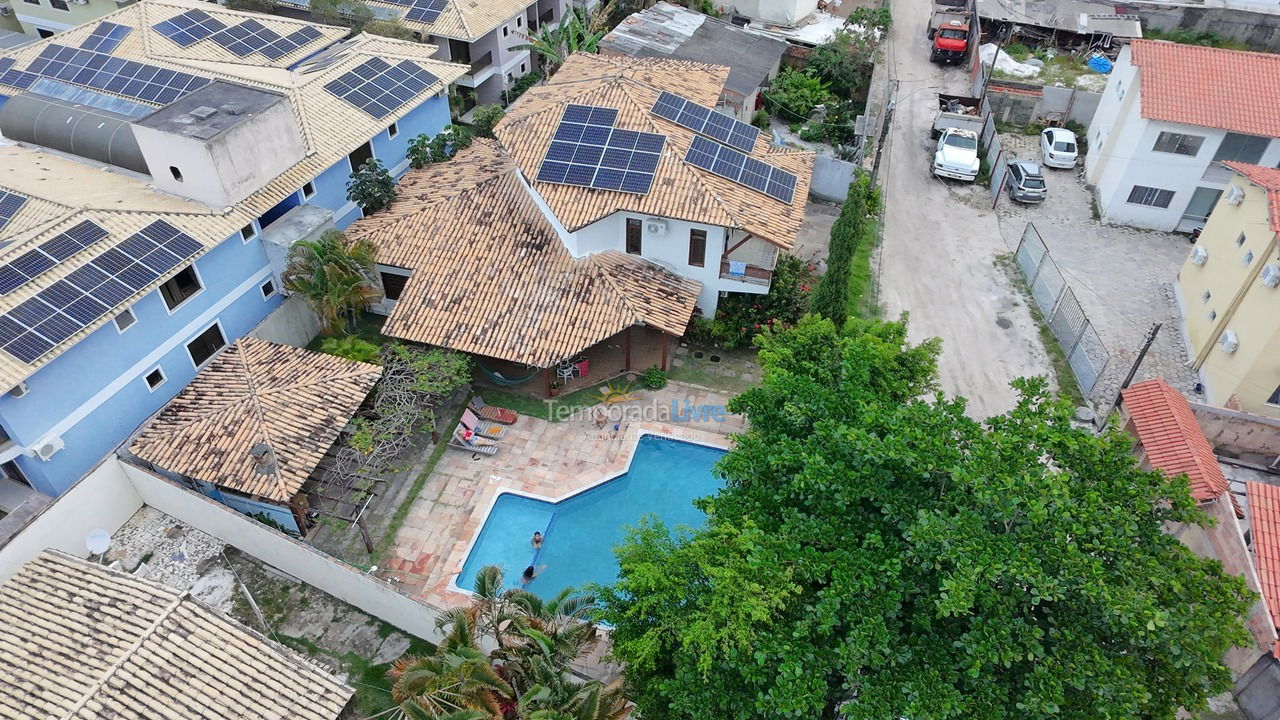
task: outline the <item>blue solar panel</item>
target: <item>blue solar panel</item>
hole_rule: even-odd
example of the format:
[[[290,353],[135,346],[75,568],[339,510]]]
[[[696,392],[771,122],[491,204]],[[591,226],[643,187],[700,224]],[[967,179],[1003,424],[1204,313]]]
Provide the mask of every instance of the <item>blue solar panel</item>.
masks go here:
[[[226,28],[226,25],[201,10],[190,10],[170,19],[154,25],[153,28],[180,46],[187,47]]]
[[[38,250],[33,249],[17,257],[7,265],[29,278],[36,277],[56,264],[55,260]]]
[[[409,8],[404,18],[407,20],[426,23],[431,23],[436,21],[441,13],[447,6],[447,0],[389,0],[389,2]]]
[[[5,345],[22,334],[25,330],[21,324],[6,316],[0,316],[0,346]]]
[[[0,190],[0,229],[3,229],[21,209],[26,203],[27,198],[21,195],[3,190]]]
[[[614,108],[568,104],[565,109],[536,177],[537,181],[643,194],[651,189],[658,162],[665,144],[665,136],[613,127],[618,111]]]
[[[12,268],[7,266],[0,266],[0,294],[6,294],[16,289],[26,282],[28,278],[23,274]]]
[[[744,152],[752,152],[761,131],[751,125],[742,122],[670,92],[662,92],[651,109],[652,113]]]
[[[702,137],[695,137],[685,157],[686,162],[789,204],[793,201],[797,178],[794,174]]]
[[[274,61],[321,37],[319,29],[313,26],[306,26],[259,49],[259,53]]]
[[[27,89],[40,77],[32,73],[14,69],[9,69],[0,74],[0,84],[10,86],[21,89]]]
[[[381,119],[389,115],[426,89],[438,82],[438,78],[412,61],[403,61],[394,66],[378,58],[373,58],[354,68],[349,72],[324,86],[327,91],[353,105],[373,117]]]
[[[110,56],[106,54],[50,43],[26,69],[25,73],[52,78],[162,105],[171,102],[208,83],[210,79]],[[0,77],[0,83],[6,82],[6,78],[13,70]]]
[[[53,347],[54,343],[36,334],[32,331],[27,331],[4,345],[4,350],[21,361],[27,363],[32,363]]]
[[[131,27],[109,22],[101,22],[79,46],[83,49],[110,54],[131,31]]]
[[[281,40],[282,36],[256,20],[250,19],[233,26],[228,27],[212,35],[209,39],[240,57],[245,57],[254,52],[269,46]]]

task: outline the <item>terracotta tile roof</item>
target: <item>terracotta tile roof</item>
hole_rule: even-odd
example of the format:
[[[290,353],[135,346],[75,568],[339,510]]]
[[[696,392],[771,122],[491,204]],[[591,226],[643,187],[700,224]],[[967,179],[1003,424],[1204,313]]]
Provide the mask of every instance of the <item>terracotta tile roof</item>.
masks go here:
[[[574,259],[524,184],[512,159],[493,141],[479,140],[450,161],[408,172],[401,181],[396,200],[390,207],[351,225],[346,232],[351,237],[369,239],[378,246],[378,262],[413,270],[382,332],[391,336],[546,368],[632,325],[642,323],[675,334],[683,334],[701,285],[634,256],[611,251]]]
[[[1131,418],[1137,438],[1152,466],[1171,476],[1184,474],[1188,477],[1191,494],[1196,501],[1203,502],[1217,500],[1228,488],[1227,480],[1186,399],[1161,379],[1154,379],[1135,384],[1122,391],[1123,403]]]
[[[140,432],[130,450],[136,457],[168,470],[254,496],[285,502],[295,495],[380,378],[381,367],[252,338],[244,338],[222,352]],[[260,474],[250,452],[259,442],[271,448],[277,467],[274,473]]]
[[[173,588],[80,560],[59,551],[48,550],[26,564],[0,587],[0,716],[17,720],[125,718],[182,718],[186,720],[238,720],[249,717],[332,720],[340,714],[354,692],[295,653],[230,620]]]
[[[729,68],[687,61],[580,54],[572,56],[547,84],[532,88],[511,107],[494,132],[527,178],[535,178],[567,102],[618,109],[617,127],[666,135],[668,141],[650,192],[644,195],[538,182],[535,188],[564,226],[572,232],[621,210],[741,229],[785,249],[791,248],[804,219],[815,154],[771,147],[765,134],[759,135],[751,156],[796,174],[798,182],[790,205],[685,163],[683,159],[695,133],[649,112],[662,90],[668,90],[712,108],[717,104]]]
[[[1272,231],[1280,233],[1280,168],[1269,168],[1237,162],[1224,162],[1225,165],[1267,192],[1270,226]]]
[[[332,44],[350,30],[227,9],[219,5],[189,0],[141,0],[98,19],[134,28],[111,54],[117,57],[284,94],[296,115],[308,155],[232,208],[212,208],[155,190],[144,178],[121,172],[103,171],[100,163],[80,161],[19,145],[0,146],[0,188],[29,198],[18,217],[0,230],[0,265],[29,250],[33,246],[86,219],[108,230],[111,236],[62,262],[33,281],[0,298],[1,314],[55,283],[110,245],[118,243],[159,217],[191,235],[209,249],[260,216],[389,125],[466,72],[466,67],[432,59],[436,46],[363,34],[323,52],[334,53],[334,63],[310,72],[282,67]],[[320,29],[322,37],[272,63],[256,53],[243,60],[207,39],[180,49],[151,26],[196,7],[231,26],[251,17],[285,33],[310,24]],[[441,79],[390,115],[377,120],[323,89],[326,83],[373,57],[416,62]],[[0,389],[12,387],[110,320],[115,313],[108,313],[28,365],[0,351]],[[16,49],[0,50],[0,58],[14,58],[21,69],[51,43],[78,46],[99,23],[95,21]],[[166,281],[171,273],[156,280],[119,304],[123,308]],[[21,89],[0,85],[0,95],[21,93]]]
[[[1274,138],[1280,137],[1280,55],[1265,53],[1229,50],[1161,41],[1137,39],[1131,42],[1132,63],[1141,68],[1142,116],[1151,119],[1213,128]]]
[[[1276,627],[1280,627],[1280,487],[1265,483],[1251,481],[1246,484],[1250,511],[1249,516],[1253,554],[1263,597]]]

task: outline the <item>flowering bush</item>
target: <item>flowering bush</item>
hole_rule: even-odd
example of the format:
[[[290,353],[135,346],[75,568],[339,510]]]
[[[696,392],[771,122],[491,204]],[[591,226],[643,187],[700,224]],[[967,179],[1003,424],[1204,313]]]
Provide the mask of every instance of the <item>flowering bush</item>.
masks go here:
[[[795,324],[806,311],[813,282],[814,267],[791,255],[783,255],[778,258],[769,292],[764,295],[740,293],[729,293],[719,304],[716,316],[709,324],[710,339],[717,344],[730,349],[749,346],[756,335],[765,328],[779,329]],[[690,339],[694,342],[705,341],[694,334],[701,334],[709,323],[696,320],[691,325]]]

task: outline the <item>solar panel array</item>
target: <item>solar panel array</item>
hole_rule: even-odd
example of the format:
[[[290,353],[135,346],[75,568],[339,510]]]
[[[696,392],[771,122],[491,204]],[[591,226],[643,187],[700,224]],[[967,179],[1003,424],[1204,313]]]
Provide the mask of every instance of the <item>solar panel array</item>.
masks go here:
[[[106,237],[108,233],[101,227],[90,221],[83,221],[70,229],[55,236],[0,267],[0,294],[7,294],[90,245]]]
[[[686,162],[786,203],[790,204],[793,200],[797,178],[794,174],[702,137],[694,137],[685,158]]]
[[[25,204],[28,199],[24,196],[9,192],[4,190],[0,190],[0,229],[3,229],[21,209]]]
[[[325,85],[327,91],[360,109],[374,118],[384,118],[438,81],[437,77],[412,61],[405,60],[394,66],[379,58],[373,58],[357,66],[347,73]]]
[[[206,78],[115,57],[104,53],[50,43],[23,72],[11,68],[0,76],[0,83],[28,88],[40,75],[156,104],[167,104],[211,82]]]
[[[652,113],[744,152],[752,152],[760,132],[757,128],[670,92],[662,92],[651,110]]]
[[[447,5],[448,0],[388,0],[389,2],[410,8],[404,17],[408,20],[429,23],[436,21]]]
[[[614,128],[618,111],[613,108],[568,104],[537,173],[537,181],[643,194],[649,193],[666,139],[665,135]]]
[[[194,256],[203,247],[195,239],[162,220],[157,220],[29,299],[19,304],[0,318],[0,347],[22,362],[32,363],[61,342],[105,315],[114,311],[117,306],[166,273]]]
[[[12,58],[0,58],[0,84],[8,85],[22,89],[27,89],[39,78],[36,75],[15,69],[13,67],[16,61]]]
[[[226,28],[225,24],[201,10],[190,10],[157,24],[153,28],[180,46],[185,48]]]
[[[83,49],[110,54],[131,31],[131,27],[109,22],[101,22],[79,46]]]

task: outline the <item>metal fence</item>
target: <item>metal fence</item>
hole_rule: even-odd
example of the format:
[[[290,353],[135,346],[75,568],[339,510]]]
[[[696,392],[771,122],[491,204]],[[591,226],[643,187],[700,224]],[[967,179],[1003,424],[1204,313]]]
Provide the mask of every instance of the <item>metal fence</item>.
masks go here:
[[[1028,223],[1015,254],[1016,262],[1030,289],[1035,303],[1064,352],[1077,383],[1085,395],[1090,394],[1109,361],[1109,353],[1091,324],[1040,235],[1032,223]]]

